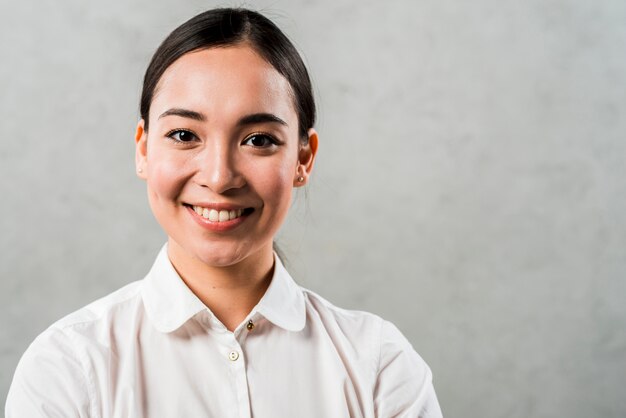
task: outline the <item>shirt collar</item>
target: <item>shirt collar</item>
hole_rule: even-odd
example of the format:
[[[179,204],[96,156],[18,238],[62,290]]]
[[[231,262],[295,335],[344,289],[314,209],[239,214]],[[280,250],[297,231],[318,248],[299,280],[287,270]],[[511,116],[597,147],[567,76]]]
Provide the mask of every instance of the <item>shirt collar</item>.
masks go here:
[[[142,284],[142,297],[148,317],[158,331],[168,333],[177,329],[199,312],[207,309],[200,299],[188,288],[174,268],[169,259],[167,252],[167,242],[160,250],[152,267]],[[274,270],[272,279],[266,292],[259,302],[253,309],[250,316],[258,313],[274,324],[289,331],[299,331],[304,328],[306,317],[304,297],[302,290],[294,281],[284,267],[278,256],[274,254]]]
[[[159,332],[169,333],[177,329],[188,320],[206,307],[187,286],[180,277],[169,260],[167,249],[167,243],[164,243],[151,269],[143,282],[142,289],[142,297],[148,317]]]
[[[258,312],[268,320],[276,325],[289,331],[300,331],[305,327],[306,315],[304,296],[302,290],[294,281],[283,265],[279,257],[274,252],[274,270],[272,280],[266,292],[252,312]]]

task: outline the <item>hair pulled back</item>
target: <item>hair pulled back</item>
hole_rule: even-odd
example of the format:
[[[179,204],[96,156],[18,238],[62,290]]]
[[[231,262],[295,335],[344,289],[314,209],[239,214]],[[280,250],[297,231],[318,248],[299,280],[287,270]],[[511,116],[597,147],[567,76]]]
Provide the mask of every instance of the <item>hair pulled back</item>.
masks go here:
[[[166,69],[175,61],[186,53],[206,48],[231,46],[241,44],[248,44],[278,71],[290,83],[299,125],[298,133],[302,141],[307,141],[309,128],[314,126],[316,114],[315,105],[310,78],[301,57],[292,43],[274,23],[258,12],[241,8],[218,8],[207,11],[195,16],[172,31],[155,52],[145,73],[140,104],[140,113],[144,123],[144,129],[147,130],[149,125],[149,110],[159,81]]]

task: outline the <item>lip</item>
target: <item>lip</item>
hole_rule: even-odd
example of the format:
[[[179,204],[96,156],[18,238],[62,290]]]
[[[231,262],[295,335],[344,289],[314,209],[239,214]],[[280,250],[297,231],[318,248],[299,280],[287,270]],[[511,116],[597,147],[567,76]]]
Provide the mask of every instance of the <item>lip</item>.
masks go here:
[[[247,206],[236,205],[228,203],[220,203],[198,202],[185,202],[184,205],[187,206],[199,206],[204,208],[213,209],[218,211],[223,210],[232,210],[247,209]]]
[[[196,213],[192,206],[185,204],[184,206],[194,221],[203,228],[215,232],[225,232],[236,228],[244,222],[252,212],[243,214],[235,219],[220,222],[212,221],[201,216]],[[244,207],[225,204],[215,204],[194,204],[194,205],[217,210],[232,210],[245,209]]]

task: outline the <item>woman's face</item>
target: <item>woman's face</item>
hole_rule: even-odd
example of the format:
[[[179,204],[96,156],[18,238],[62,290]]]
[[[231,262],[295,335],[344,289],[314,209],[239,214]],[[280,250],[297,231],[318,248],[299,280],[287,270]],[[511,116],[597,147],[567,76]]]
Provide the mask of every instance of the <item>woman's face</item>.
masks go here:
[[[148,131],[144,131],[142,120],[137,127],[136,162],[139,176],[146,180],[149,202],[155,217],[169,237],[170,248],[212,266],[231,266],[254,255],[261,256],[271,253],[273,238],[284,220],[291,202],[292,188],[306,184],[317,146],[317,136],[313,130],[309,131],[309,145],[301,146],[298,136],[298,121],[289,84],[285,78],[247,45],[229,47],[207,49],[185,54],[171,65],[160,79],[150,109]]]

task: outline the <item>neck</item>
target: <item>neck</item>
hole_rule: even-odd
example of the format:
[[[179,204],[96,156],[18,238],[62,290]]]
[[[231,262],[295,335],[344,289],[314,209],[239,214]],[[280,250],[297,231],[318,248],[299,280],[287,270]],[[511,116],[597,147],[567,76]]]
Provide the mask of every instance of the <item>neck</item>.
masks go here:
[[[170,239],[168,243],[168,256],[175,269],[188,287],[211,311],[225,326],[228,330],[233,331],[246,317],[263,296],[269,285],[272,277],[274,264],[272,248],[262,250],[232,265],[224,266],[215,266],[209,265],[196,258],[192,257],[174,241]]]

